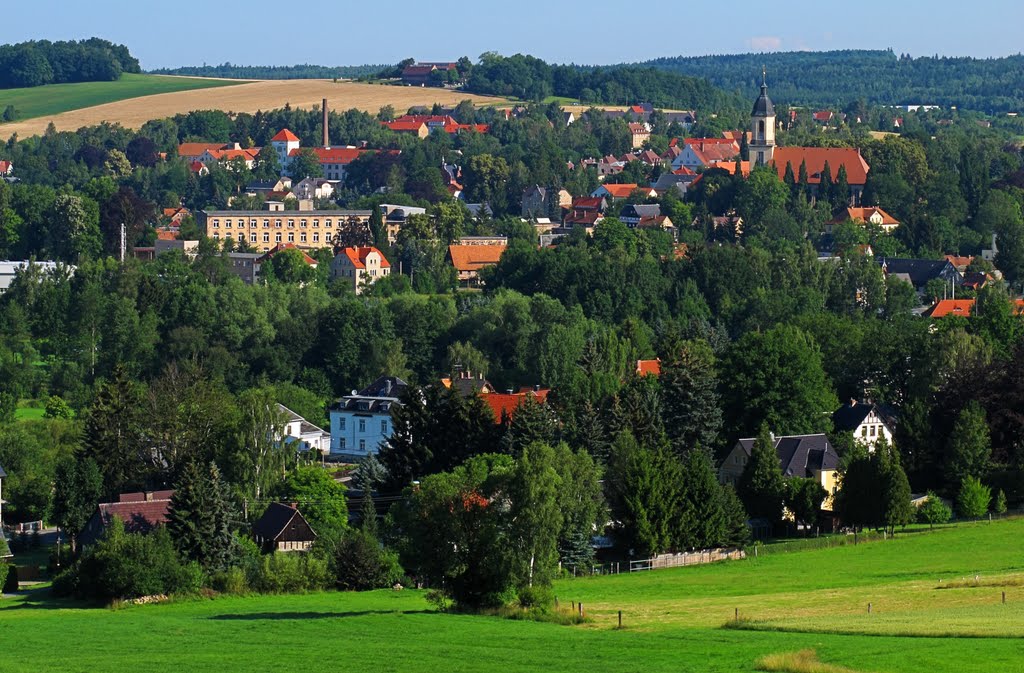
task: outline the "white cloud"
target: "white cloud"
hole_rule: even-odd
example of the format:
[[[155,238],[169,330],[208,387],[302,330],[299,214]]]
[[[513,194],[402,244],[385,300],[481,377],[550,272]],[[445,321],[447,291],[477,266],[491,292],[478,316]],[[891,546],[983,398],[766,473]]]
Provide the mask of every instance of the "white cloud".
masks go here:
[[[748,48],[754,51],[761,52],[768,52],[780,50],[782,45],[782,38],[775,36],[756,36],[748,39],[747,44]]]

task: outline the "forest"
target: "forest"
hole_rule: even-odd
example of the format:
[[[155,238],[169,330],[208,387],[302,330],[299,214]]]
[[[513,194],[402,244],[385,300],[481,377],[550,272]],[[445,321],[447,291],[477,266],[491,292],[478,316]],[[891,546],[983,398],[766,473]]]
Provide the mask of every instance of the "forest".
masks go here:
[[[127,47],[95,37],[79,41],[61,41],[53,42],[45,40],[0,45],[0,89],[7,88],[34,87],[49,84],[117,80],[122,72],[135,73],[141,72],[138,60],[131,55]]]
[[[185,66],[173,68],[160,68],[147,71],[151,74],[174,75],[178,76],[273,80],[280,79],[322,79],[359,78],[380,72],[385,66],[381,65],[337,66],[325,66],[306,64],[287,66],[262,66],[238,65],[227,62],[219,65]]]
[[[837,505],[849,525],[891,528],[907,523],[910,490],[1017,505],[1024,498],[1024,325],[1012,302],[1024,277],[1023,160],[1009,119],[983,128],[975,115],[936,111],[906,114],[903,133],[874,140],[868,132],[889,123],[885,109],[866,106],[860,122],[842,123],[826,133],[809,121],[782,130],[780,142],[858,146],[871,167],[863,198],[882,205],[902,222],[894,234],[841,221],[831,235],[825,229],[849,198],[841,171],[810,200],[806,183],[757,167],[744,179],[742,171],[708,170],[685,198],[671,190],[656,200],[678,227],[678,241],[667,231],[630,228],[616,217],[624,204],[646,200],[637,196],[613,204],[590,236],[578,229],[552,247],[538,248],[533,227],[519,218],[519,198],[534,183],[588,195],[599,182],[580,158],[623,154],[631,148],[625,120],[593,111],[566,127],[560,108],[532,104],[518,117],[464,103],[449,112],[463,123],[490,123],[489,133],[395,135],[379,123],[395,111],[330,113],[330,141],[380,150],[355,160],[347,184],[322,208],[367,208],[375,211],[367,231],[345,232],[344,245],[375,245],[413,277],[397,273],[357,297],[326,273],[331,251],[316,252],[320,267],[268,263],[264,283],[248,286],[231,272],[223,249],[189,221],[181,231],[201,240],[195,260],[169,253],[149,262],[115,260],[122,221],[137,245],[154,238],[160,209],[184,204],[193,210],[260,205],[242,194],[250,180],[278,175],[273,152],[261,152],[253,167],[213,165],[200,177],[174,155],[180,141],[234,142],[263,147],[280,128],[289,127],[307,146],[318,142],[319,111],[282,109],[252,115],[202,111],[149,122],[136,131],[108,125],[10,140],[0,148],[21,182],[0,185],[0,257],[51,259],[76,267],[21,273],[0,300],[0,463],[12,520],[60,516],[68,530],[81,530],[81,501],[137,489],[177,487],[180,513],[205,509],[183,500],[208,497],[216,546],[179,546],[175,563],[198,563],[208,576],[169,567],[167,582],[272,587],[283,572],[223,531],[276,498],[332,504],[314,514],[331,544],[301,573],[318,587],[330,582],[326,560],[374,552],[375,587],[394,577],[392,562],[447,587],[447,599],[470,607],[506,602],[509,590],[523,596],[561,561],[588,561],[587,534],[600,520],[621,549],[638,555],[745,542],[748,515],[770,522],[782,534],[821,525],[816,504],[823,496],[812,480],[782,480],[769,435],[828,432],[844,464]],[[380,459],[359,466],[374,489],[401,501],[379,532],[388,552],[348,533],[344,499],[281,444],[265,441],[280,421],[269,412],[275,401],[325,424],[327,404],[385,374],[411,384]],[[996,266],[1004,276],[975,293],[978,310],[934,323],[918,315],[946,288],[928,287],[920,295],[861,251],[866,243],[882,255],[935,258],[944,254],[975,254],[998,233]],[[830,418],[842,401],[871,399],[899,410],[894,444],[867,456]],[[546,401],[497,420],[480,399],[441,388],[440,378],[468,370],[484,375],[500,390],[538,385],[552,389]],[[510,238],[498,265],[485,272],[483,291],[458,291],[446,245],[465,234]],[[66,592],[111,597],[80,581],[122,549],[162,555],[167,539],[128,542],[115,531],[106,545],[81,560]],[[714,468],[740,438],[756,438],[750,467],[735,489],[719,485]],[[381,227],[381,202],[422,205],[390,245]],[[456,161],[468,203],[489,203],[494,216],[472,217],[444,184],[441,167]],[[443,531],[476,536],[464,542],[480,552],[468,571],[463,559],[443,553]],[[649,146],[663,151],[682,129],[653,114]],[[649,183],[664,169],[633,162],[611,181]],[[661,358],[661,375],[636,375],[636,360]],[[713,217],[736,213],[743,231],[723,230]],[[45,410],[41,419],[19,418],[26,404]],[[54,503],[51,493],[79,493],[80,501]],[[333,565],[337,583],[355,581]],[[783,504],[798,520],[783,524]],[[972,271],[994,272],[979,258]]]
[[[651,67],[664,71],[703,79],[724,90],[752,98],[761,82],[762,67],[766,67],[773,97],[793,105],[827,107],[833,106],[844,107],[859,100],[875,105],[935,105],[981,111],[992,114],[1020,111],[1024,106],[1024,55],[987,59],[956,57],[896,55],[892,50],[843,50],[819,52],[788,52],[723,55],[665,57],[624,67]]]

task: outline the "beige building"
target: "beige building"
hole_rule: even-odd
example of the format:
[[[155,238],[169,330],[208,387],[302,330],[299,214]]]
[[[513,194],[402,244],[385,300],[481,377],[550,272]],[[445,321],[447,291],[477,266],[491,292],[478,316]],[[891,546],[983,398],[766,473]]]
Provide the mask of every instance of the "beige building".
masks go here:
[[[383,277],[390,275],[390,263],[376,247],[349,247],[341,250],[333,259],[330,266],[330,279],[341,281],[351,286],[356,294],[361,294],[364,289]]]
[[[290,244],[303,249],[312,249],[332,247],[339,232],[354,218],[363,226],[368,226],[371,210],[264,210],[260,211],[201,211],[200,222],[207,236],[216,240],[230,239],[248,244],[253,249],[266,252],[280,244]]]
[[[828,495],[822,503],[822,510],[831,511],[833,497],[837,490],[837,474],[840,459],[825,434],[813,434],[776,437],[772,435],[783,476],[787,478],[798,477],[815,479],[825,490]],[[745,438],[738,441],[719,468],[719,478],[722,483],[734,485],[738,483],[750,458],[756,438]]]

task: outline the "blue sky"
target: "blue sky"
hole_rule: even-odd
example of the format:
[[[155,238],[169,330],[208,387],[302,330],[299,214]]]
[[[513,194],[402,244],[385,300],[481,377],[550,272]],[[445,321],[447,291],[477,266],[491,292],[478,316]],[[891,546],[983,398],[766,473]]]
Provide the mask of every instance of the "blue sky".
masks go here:
[[[283,3],[278,0],[176,0],[167,3],[148,0],[59,0],[50,3],[8,1],[0,12],[0,44],[35,39],[76,39],[95,35],[128,45],[146,68],[223,63],[284,65],[306,62],[325,65],[393,63],[406,57],[437,61],[467,55],[475,60],[482,52],[528,53],[552,62],[615,63],[678,55],[809,49],[888,48],[914,55],[1004,56],[1022,51],[1019,29],[1024,20],[1024,4],[1018,0],[977,0],[967,3],[944,0],[894,2],[886,0],[789,4],[797,9],[785,13],[776,9],[787,3],[734,0],[729,3],[673,0],[561,2],[554,0],[423,2],[396,0]]]

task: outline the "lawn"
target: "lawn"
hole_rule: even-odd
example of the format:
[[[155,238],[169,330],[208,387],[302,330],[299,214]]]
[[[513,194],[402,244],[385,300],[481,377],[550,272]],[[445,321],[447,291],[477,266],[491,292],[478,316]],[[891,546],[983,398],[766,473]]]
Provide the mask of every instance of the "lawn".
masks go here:
[[[38,87],[11,89],[0,89],[0,111],[12,104],[19,112],[19,121],[127,99],[156,94],[235,85],[243,83],[242,79],[235,81],[203,78],[188,78],[126,73],[116,81],[57,84]]]
[[[16,672],[116,671],[130,661],[151,671],[217,670],[223,673],[273,671],[536,671],[750,672],[761,656],[812,649],[821,661],[862,673],[1024,672],[1024,643],[1018,630],[1024,611],[1024,520],[1017,519],[899,535],[895,540],[758,558],[709,566],[563,581],[555,586],[561,601],[582,600],[593,623],[579,627],[435,613],[417,591],[321,594],[197,600],[113,610],[81,607],[34,593],[0,602],[0,642],[9,643],[2,670]],[[733,617],[735,608],[752,621],[737,628],[721,628]],[[614,628],[617,610],[624,610],[624,630]]]

